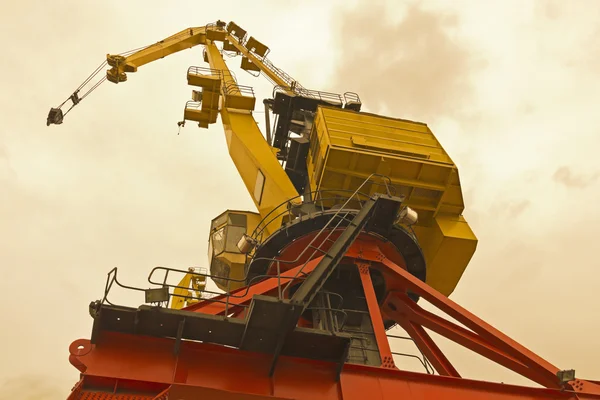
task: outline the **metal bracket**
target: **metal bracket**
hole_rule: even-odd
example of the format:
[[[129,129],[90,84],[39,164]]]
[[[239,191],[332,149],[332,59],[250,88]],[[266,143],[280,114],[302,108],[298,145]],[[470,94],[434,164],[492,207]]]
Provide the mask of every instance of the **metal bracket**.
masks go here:
[[[175,341],[173,353],[176,357],[179,354],[182,337],[183,331],[185,324],[185,318],[184,318],[179,322],[178,327],[176,341]]]

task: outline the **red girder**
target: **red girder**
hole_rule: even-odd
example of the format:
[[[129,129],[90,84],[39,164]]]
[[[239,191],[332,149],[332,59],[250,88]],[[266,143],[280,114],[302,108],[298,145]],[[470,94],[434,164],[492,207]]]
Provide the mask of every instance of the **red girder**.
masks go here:
[[[368,309],[375,336],[382,361],[382,368],[395,368],[392,354],[386,333],[384,324],[381,312],[369,272],[369,264],[361,263],[355,263],[358,267]]]
[[[405,325],[420,329],[427,328],[475,352],[544,386],[551,387],[557,387],[556,375],[542,374],[537,371],[526,366],[510,355],[496,348],[474,333],[423,309],[414,303],[403,293],[391,293],[386,302],[386,314],[396,320],[404,320],[409,322],[402,325],[413,339],[413,334],[406,329]],[[441,375],[443,373],[435,367]],[[436,356],[440,354],[438,349]],[[391,309],[392,305],[396,310]]]
[[[405,319],[402,315],[394,315],[387,313],[389,315],[401,326],[414,341],[417,347],[420,349],[440,375],[456,377],[460,378],[460,374],[458,372],[421,325],[417,325],[410,321]]]
[[[266,294],[276,290],[280,285],[285,286],[288,282],[293,281],[296,275],[300,276],[300,271],[304,274],[310,273],[324,256],[319,256],[304,264],[281,273],[283,280],[276,277],[268,278],[249,287],[243,287],[238,289],[229,296],[229,304],[224,303],[227,295],[221,295],[209,300],[203,301],[187,307],[184,310],[188,311],[199,312],[207,314],[218,315],[224,314],[227,308],[229,312],[239,312],[242,305],[249,303],[255,294]],[[247,293],[238,297],[235,295],[245,292]]]

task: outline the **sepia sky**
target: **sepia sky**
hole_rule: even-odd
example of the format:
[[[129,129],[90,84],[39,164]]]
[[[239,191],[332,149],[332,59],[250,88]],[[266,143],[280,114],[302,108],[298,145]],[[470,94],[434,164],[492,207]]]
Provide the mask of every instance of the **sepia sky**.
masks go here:
[[[44,2],[4,0],[0,20],[2,56],[0,60],[0,282],[2,328],[0,332],[0,399],[64,399],[79,376],[68,362],[68,345],[75,339],[89,337],[92,322],[87,305],[102,295],[107,271],[118,266],[121,282],[145,287],[148,272],[157,265],[181,268],[207,265],[207,235],[211,219],[226,209],[253,209],[253,204],[227,153],[222,127],[217,123],[206,131],[189,124],[178,134],[177,122],[191,93],[184,76],[189,65],[203,65],[201,49],[188,50],[140,68],[124,85],[104,84],[66,117],[64,125],[45,127],[48,109],[59,104],[111,53],[118,53],[152,43],[188,27],[219,20],[233,20],[271,48],[270,59],[310,89],[359,92],[367,111],[426,122],[458,166],[466,204],[465,216],[480,240],[475,256],[451,298],[562,369],[574,368],[580,378],[600,379],[600,316],[600,263],[597,258],[600,218],[597,203],[600,196],[600,78],[600,2],[595,0],[479,1],[270,1],[88,2],[74,1]],[[468,378],[525,383],[503,369],[443,342],[457,369]],[[254,86],[259,97],[270,96],[271,88],[264,79],[254,78],[238,68],[239,58],[229,62],[241,83]],[[259,126],[264,127],[263,114],[255,113]],[[135,306],[143,299],[125,297]]]

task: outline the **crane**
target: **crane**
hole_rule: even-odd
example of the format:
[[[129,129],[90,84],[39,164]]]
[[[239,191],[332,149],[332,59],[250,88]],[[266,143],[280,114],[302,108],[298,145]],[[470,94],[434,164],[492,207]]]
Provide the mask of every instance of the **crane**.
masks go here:
[[[600,398],[600,383],[576,378],[574,370],[560,370],[449,299],[476,249],[477,239],[463,216],[464,205],[457,167],[426,124],[364,112],[357,93],[337,94],[307,89],[267,58],[270,49],[233,22],[218,21],[201,27],[189,28],[152,45],[124,54],[112,55],[60,105],[50,110],[46,125],[62,124],[66,114],[102,82],[122,83],[141,66],[187,48],[204,46],[203,59],[210,67],[191,66],[187,71],[187,84],[195,86],[179,126],[193,120],[203,129],[221,119],[230,156],[258,211],[226,210],[212,220],[209,235],[209,271],[155,267],[148,276],[149,289],[121,284],[115,268],[109,272],[103,296],[89,305],[94,323],[91,338],[74,340],[69,349],[71,362],[82,374],[68,399],[195,399],[199,398],[262,399],[463,398]],[[474,381],[462,377],[425,329],[431,330],[533,381],[543,389]],[[263,136],[253,116],[256,100],[252,87],[240,85],[224,61],[224,54],[241,57],[241,70],[266,76],[274,85],[273,98],[264,100],[267,131]],[[393,351],[389,341],[395,337],[413,342],[424,373],[407,372],[400,367],[402,354]],[[114,288],[143,292],[145,303],[135,308],[112,304],[108,297]],[[417,305],[421,297],[462,325],[436,315]],[[406,338],[388,334],[392,326],[404,329]],[[221,291],[207,290],[207,279],[212,279]],[[93,81],[106,64],[106,77]],[[70,101],[70,108],[63,113],[62,107]]]
[[[353,191],[372,173],[389,176],[390,182],[402,192],[411,216],[418,215],[418,222],[411,228],[418,238],[428,264],[427,279],[429,284],[446,295],[451,295],[475,250],[477,241],[462,214],[464,206],[457,168],[426,124],[359,113],[361,105],[359,97],[353,93],[337,94],[308,90],[268,59],[269,48],[253,37],[246,38],[247,32],[236,24],[218,21],[203,27],[189,28],[156,43],[126,55],[108,55],[106,60],[64,103],[48,112],[47,125],[60,124],[67,113],[90,93],[78,94],[88,86],[93,90],[104,81],[119,83],[127,81],[127,73],[136,72],[139,67],[182,50],[199,45],[205,46],[204,59],[211,67],[190,67],[187,72],[187,82],[201,90],[192,90],[192,99],[185,104],[183,125],[186,120],[196,121],[203,128],[214,122],[220,114],[230,155],[259,213],[242,213],[247,221],[246,232],[229,226],[228,232],[237,231],[226,239],[234,243],[257,228],[265,237],[280,227],[287,214],[280,208],[284,204],[293,203],[293,212],[302,212],[301,199],[325,191],[330,196],[342,196]],[[252,88],[238,84],[222,58],[221,52],[228,52],[242,56],[241,68],[252,73],[260,72],[274,84],[274,98],[264,102],[277,119],[273,134],[268,130],[264,138],[252,116],[255,100]],[[211,273],[220,275],[226,271],[239,282],[230,282],[230,289],[241,287],[246,257],[240,256],[235,249],[220,257],[211,257]],[[311,140],[311,125],[323,124],[330,120],[332,128],[340,118],[350,119],[349,130],[342,136],[318,129],[312,131],[319,136]],[[215,220],[211,229],[211,245],[226,233],[225,225]],[[96,82],[92,81],[104,65],[110,66],[105,77]],[[371,182],[364,189],[371,193],[377,191],[378,183]],[[70,99],[73,105],[63,114],[61,107]],[[217,48],[215,42],[223,42],[222,49]],[[368,134],[359,133],[366,125]],[[264,226],[256,227],[261,220]]]

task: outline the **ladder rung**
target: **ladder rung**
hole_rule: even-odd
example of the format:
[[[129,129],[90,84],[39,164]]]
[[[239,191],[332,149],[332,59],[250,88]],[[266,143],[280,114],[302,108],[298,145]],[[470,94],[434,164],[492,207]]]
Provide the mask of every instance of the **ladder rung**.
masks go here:
[[[314,250],[322,252],[323,254],[327,254],[327,252],[326,251],[312,245],[309,245],[308,247]]]

